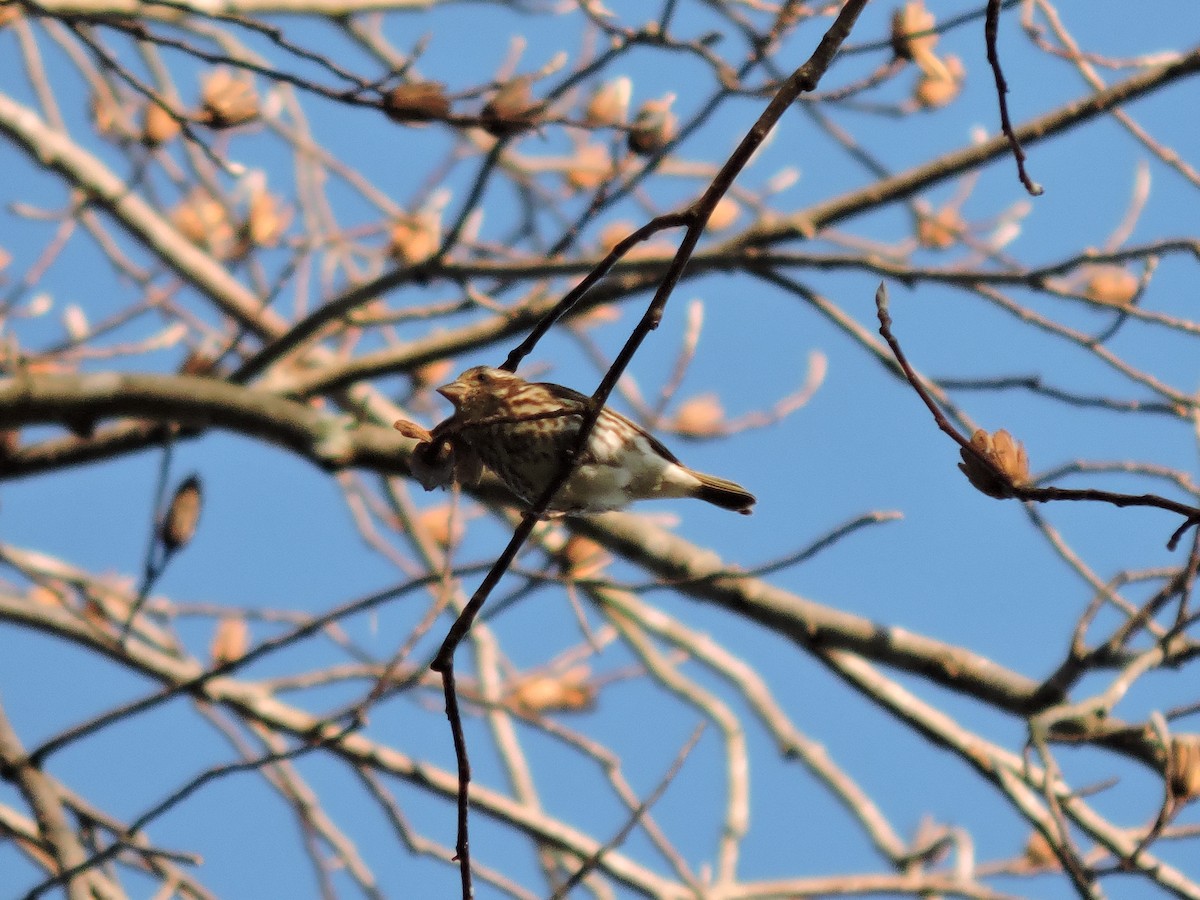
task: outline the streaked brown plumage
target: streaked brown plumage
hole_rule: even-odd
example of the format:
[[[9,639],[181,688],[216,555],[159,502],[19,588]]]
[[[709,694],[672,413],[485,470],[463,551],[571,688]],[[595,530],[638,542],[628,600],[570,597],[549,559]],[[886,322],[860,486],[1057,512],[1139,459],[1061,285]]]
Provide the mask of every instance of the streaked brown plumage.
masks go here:
[[[508,371],[482,366],[465,371],[453,382],[437,389],[455,406],[455,414],[436,428],[432,437],[450,442],[457,452],[475,456],[527,504],[535,503],[574,448],[590,398],[572,390],[552,383],[531,383]],[[747,515],[756,498],[738,484],[687,468],[653,436],[623,416],[605,406],[570,477],[548,507],[553,512],[594,512],[622,508],[636,499],[692,497]]]

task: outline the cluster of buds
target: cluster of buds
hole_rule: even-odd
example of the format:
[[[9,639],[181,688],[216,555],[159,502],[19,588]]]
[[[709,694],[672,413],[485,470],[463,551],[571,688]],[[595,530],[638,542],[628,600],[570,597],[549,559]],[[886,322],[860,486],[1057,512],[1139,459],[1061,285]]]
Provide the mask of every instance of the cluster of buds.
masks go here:
[[[973,434],[970,443],[973,453],[965,448],[960,450],[961,460],[959,467],[974,487],[991,497],[998,499],[1006,499],[1015,496],[1014,488],[1025,485],[1029,479],[1028,459],[1024,446],[1003,429],[991,435],[979,428]]]
[[[278,197],[268,192],[263,177],[248,177],[236,194],[246,198],[244,219],[231,208],[235,201],[224,202],[202,187],[196,187],[173,208],[170,215],[171,221],[184,237],[220,260],[242,258],[253,248],[269,248],[277,246],[291,223],[293,210]]]

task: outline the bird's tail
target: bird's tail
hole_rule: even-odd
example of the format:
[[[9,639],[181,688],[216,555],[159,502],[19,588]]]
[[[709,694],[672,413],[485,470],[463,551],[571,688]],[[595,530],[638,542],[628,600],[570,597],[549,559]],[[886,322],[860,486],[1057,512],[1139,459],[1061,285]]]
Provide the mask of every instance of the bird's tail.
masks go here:
[[[700,485],[695,491],[694,496],[719,507],[748,515],[756,501],[755,496],[739,485],[733,482],[693,470],[688,470],[699,480]]]

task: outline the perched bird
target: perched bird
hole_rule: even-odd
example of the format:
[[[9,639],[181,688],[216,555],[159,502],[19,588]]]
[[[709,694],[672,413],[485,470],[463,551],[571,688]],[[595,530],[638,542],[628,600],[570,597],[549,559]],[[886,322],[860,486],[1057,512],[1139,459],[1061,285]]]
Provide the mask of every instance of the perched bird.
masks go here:
[[[532,383],[504,370],[481,366],[464,371],[456,380],[436,390],[455,406],[455,415],[438,425],[432,434],[434,441],[445,441],[465,456],[475,457],[500,478],[514,494],[530,505],[536,502],[574,450],[591,399],[573,390],[551,383]],[[570,477],[549,504],[549,512],[597,512],[621,508],[638,499],[692,497],[747,515],[756,498],[738,484],[684,467],[660,441],[620,414],[604,406]]]

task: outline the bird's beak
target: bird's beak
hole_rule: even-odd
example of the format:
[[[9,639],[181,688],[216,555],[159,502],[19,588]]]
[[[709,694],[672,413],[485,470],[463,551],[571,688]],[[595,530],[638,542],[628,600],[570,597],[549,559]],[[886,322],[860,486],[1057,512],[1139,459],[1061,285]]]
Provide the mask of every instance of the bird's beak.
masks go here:
[[[458,380],[436,388],[436,392],[443,396],[448,400],[457,408],[467,388]]]

